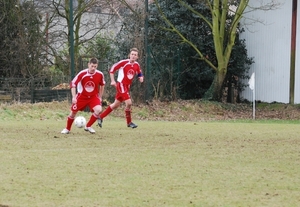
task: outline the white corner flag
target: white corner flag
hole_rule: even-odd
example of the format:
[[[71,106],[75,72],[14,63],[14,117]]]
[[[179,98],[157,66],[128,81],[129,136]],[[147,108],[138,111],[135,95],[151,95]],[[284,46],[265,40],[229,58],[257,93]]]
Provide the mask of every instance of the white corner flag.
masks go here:
[[[249,84],[249,88],[252,90],[256,89],[255,88],[255,73],[253,72],[248,83]]]
[[[248,83],[249,84],[249,88],[253,91],[253,119],[255,119],[255,73],[253,72]]]

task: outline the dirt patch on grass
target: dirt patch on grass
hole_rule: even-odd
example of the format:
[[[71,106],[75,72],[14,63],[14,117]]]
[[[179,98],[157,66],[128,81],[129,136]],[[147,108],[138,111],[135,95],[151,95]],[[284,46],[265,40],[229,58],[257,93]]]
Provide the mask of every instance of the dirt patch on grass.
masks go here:
[[[175,102],[165,102],[155,101],[144,103],[133,103],[132,111],[133,119],[144,120],[180,121],[199,121],[222,120],[253,119],[253,108],[252,104],[233,104],[195,100],[180,100]],[[33,104],[27,103],[0,104],[0,119],[65,119],[69,112],[70,104],[67,100],[63,102],[37,103]],[[257,103],[255,109],[255,118],[259,120],[269,119],[276,120],[296,120],[300,119],[300,105],[295,105],[276,103]],[[112,112],[111,116],[120,117],[124,117],[124,106],[123,106]],[[108,103],[103,105],[104,110],[107,106]]]
[[[136,114],[143,118],[141,111],[147,111],[149,116],[145,116],[146,119],[178,121],[192,121],[223,120],[246,119],[253,119],[253,104],[230,104],[226,103],[212,102],[197,100],[193,100],[185,101],[181,100],[176,102],[153,102],[146,104],[140,104],[134,107],[135,112],[137,107],[140,112]],[[259,119],[262,120],[266,119],[281,120],[298,120],[300,117],[300,111],[299,105],[293,105],[277,103],[268,104],[264,103],[258,103],[255,108],[255,119]]]

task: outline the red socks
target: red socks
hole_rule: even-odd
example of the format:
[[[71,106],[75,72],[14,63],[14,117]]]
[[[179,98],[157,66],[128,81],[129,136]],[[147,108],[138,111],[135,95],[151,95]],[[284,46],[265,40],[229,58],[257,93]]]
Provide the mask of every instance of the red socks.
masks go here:
[[[88,127],[92,126],[95,121],[97,120],[98,116],[97,115],[93,113],[90,118],[87,124],[86,123],[86,127]]]
[[[72,118],[68,116],[67,119],[67,125],[66,129],[68,129],[70,131],[72,125],[74,121],[74,118]]]
[[[105,111],[102,112],[99,117],[102,119],[104,118],[113,111],[111,107],[109,106],[108,106]]]
[[[99,116],[102,120],[103,119],[113,111],[111,107],[110,106],[106,108],[107,109],[103,111]],[[131,109],[125,109],[125,115],[127,124],[131,123],[132,119],[131,121]]]
[[[130,123],[131,123],[131,110],[129,109],[125,109],[125,113],[127,125]]]

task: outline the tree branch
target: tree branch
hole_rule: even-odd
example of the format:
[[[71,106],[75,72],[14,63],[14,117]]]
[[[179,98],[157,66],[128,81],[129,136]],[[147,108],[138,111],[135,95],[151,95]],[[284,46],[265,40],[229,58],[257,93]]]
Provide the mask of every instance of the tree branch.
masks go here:
[[[205,18],[202,14],[198,12],[190,6],[181,0],[178,0],[179,3],[186,8],[198,16],[206,22],[208,26],[212,29],[212,24],[206,19],[208,18]]]
[[[157,1],[158,0],[154,0],[156,7],[158,8],[159,12],[164,20],[171,28],[167,29],[168,28],[164,28],[167,30],[175,33],[182,39],[182,43],[186,43],[192,47],[198,54],[199,55],[201,60],[203,60],[210,66],[215,70],[217,70],[217,69],[208,59],[204,57],[200,50],[190,41],[186,38],[184,36],[167,18],[161,9]]]

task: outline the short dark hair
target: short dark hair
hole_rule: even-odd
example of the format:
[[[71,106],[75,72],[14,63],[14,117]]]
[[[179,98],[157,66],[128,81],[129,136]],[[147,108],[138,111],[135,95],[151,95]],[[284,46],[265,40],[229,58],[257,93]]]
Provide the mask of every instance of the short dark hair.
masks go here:
[[[91,58],[89,61],[90,64],[98,64],[98,59],[96,58]]]

